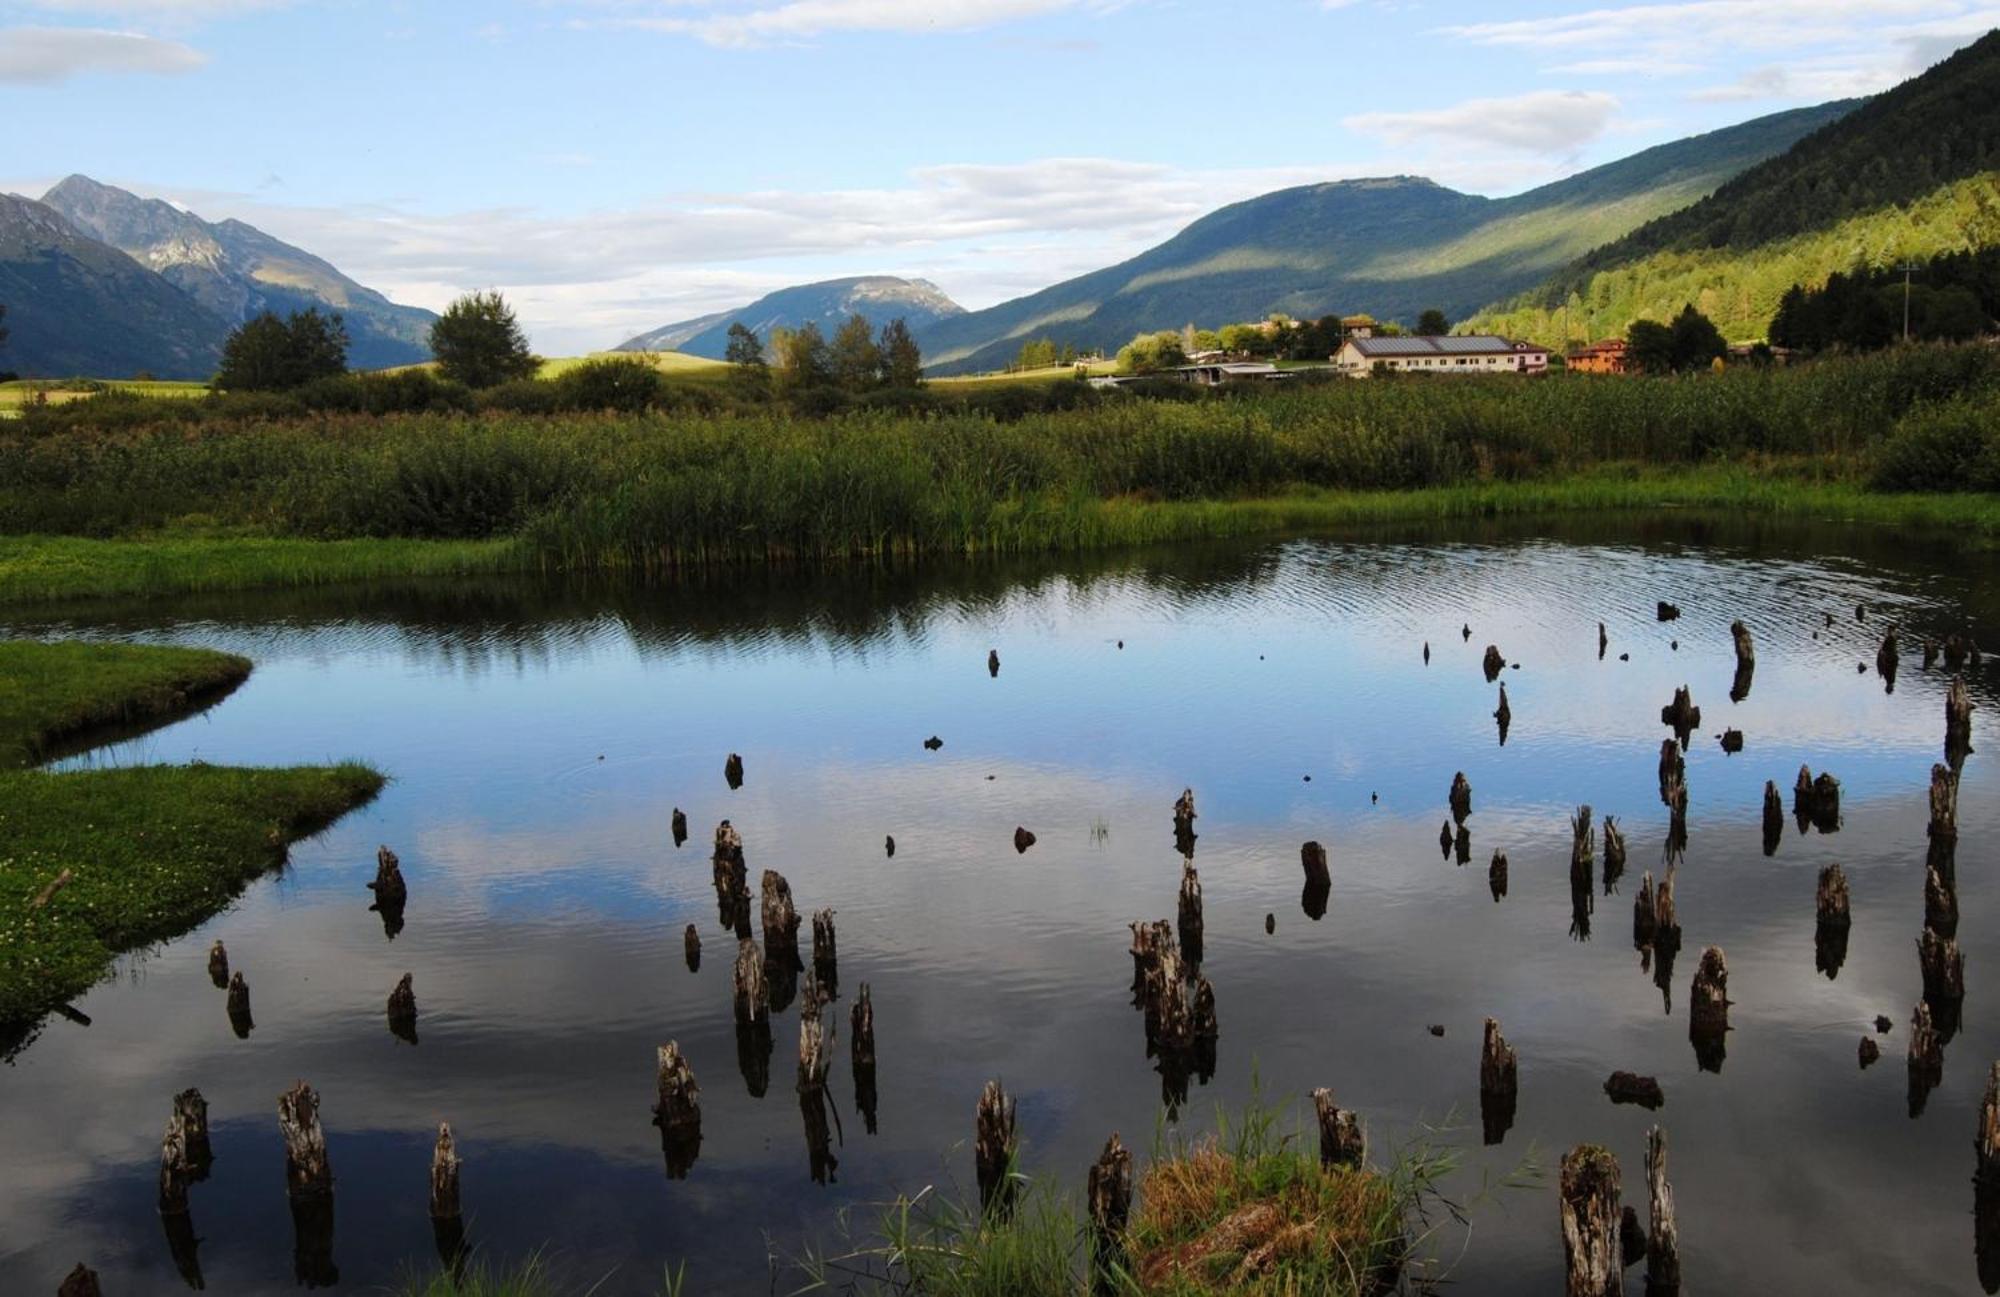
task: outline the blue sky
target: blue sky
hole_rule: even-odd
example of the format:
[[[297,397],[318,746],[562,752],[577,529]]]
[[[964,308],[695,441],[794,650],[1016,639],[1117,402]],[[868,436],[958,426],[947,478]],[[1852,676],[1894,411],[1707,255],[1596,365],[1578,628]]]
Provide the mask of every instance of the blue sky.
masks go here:
[[[1133,254],[1216,206],[1289,184],[1370,174],[1418,173],[1473,192],[1510,193],[1668,140],[1786,108],[1888,87],[2000,22],[2000,4],[1971,0],[1663,0],[1638,5],[1536,0],[1502,6],[1425,0],[1247,0],[1227,6],[1172,0],[486,0],[0,0],[0,188],[34,195],[73,170],[189,206],[211,220],[236,215],[310,249],[398,299],[436,307],[466,288],[504,288],[545,352],[574,353],[804,280],[873,272],[927,276],[968,306],[984,306]]]

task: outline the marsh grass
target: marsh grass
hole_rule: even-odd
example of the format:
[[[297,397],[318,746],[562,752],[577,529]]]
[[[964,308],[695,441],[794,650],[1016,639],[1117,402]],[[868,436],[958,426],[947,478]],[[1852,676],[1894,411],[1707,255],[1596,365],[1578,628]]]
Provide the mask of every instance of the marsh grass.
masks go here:
[[[390,1297],[594,1297],[606,1290],[615,1276],[608,1274],[586,1282],[564,1275],[560,1267],[539,1250],[511,1266],[496,1266],[484,1258],[473,1258],[457,1271],[444,1269],[407,1275],[389,1290]],[[660,1297],[692,1297],[684,1266],[666,1270],[655,1292]]]

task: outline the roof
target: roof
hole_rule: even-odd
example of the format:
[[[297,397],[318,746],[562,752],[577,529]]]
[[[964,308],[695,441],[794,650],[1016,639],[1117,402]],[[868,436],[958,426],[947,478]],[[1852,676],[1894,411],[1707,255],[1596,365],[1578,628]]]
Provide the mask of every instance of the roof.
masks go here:
[[[1570,354],[1578,356],[1588,356],[1624,352],[1628,345],[1625,339],[1612,338],[1579,348]]]
[[[1546,349],[1523,343],[1516,343],[1496,335],[1457,335],[1444,337],[1387,337],[1349,338],[1347,345],[1354,346],[1364,357],[1379,357],[1499,355],[1513,355],[1525,352],[1540,352]]]

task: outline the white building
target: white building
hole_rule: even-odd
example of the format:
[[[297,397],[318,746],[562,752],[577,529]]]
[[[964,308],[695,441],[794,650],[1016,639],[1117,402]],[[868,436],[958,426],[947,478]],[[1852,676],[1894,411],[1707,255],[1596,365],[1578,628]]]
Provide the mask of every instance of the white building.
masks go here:
[[[1462,375],[1471,374],[1538,374],[1547,372],[1550,354],[1546,349],[1524,342],[1515,342],[1493,335],[1461,335],[1442,337],[1395,337],[1349,336],[1334,359],[1336,367],[1348,377],[1367,378],[1379,371]]]

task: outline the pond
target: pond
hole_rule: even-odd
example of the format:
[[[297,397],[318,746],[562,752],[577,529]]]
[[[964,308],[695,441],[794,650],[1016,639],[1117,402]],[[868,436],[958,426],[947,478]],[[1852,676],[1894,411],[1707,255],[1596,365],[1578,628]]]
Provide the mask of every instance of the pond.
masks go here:
[[[1554,1162],[1582,1140],[1609,1146],[1643,1217],[1645,1131],[1666,1126],[1689,1292],[1977,1292],[1972,1135],[1989,1068],[2000,1053],[1992,757],[1963,767],[1959,892],[1969,993],[1939,1084],[1913,1120],[1903,1059],[1921,983],[1928,775],[1942,754],[1946,673],[1921,668],[1920,640],[1968,629],[2000,643],[1994,562],[1873,532],[1671,516],[1623,525],[1510,523],[1441,532],[1268,542],[1068,560],[809,575],[769,572],[662,587],[524,581],[206,599],[16,619],[6,631],[202,644],[254,657],[251,681],[206,713],[66,763],[371,761],[394,783],[197,931],[121,962],[116,975],[18,1049],[0,1079],[0,1290],[43,1293],[86,1258],[114,1293],[172,1292],[184,1283],[154,1204],[160,1136],[176,1091],[197,1085],[209,1101],[216,1163],[192,1199],[200,1277],[218,1293],[292,1291],[296,1274],[275,1100],[301,1077],[319,1090],[338,1196],[332,1259],[341,1287],[372,1291],[438,1264],[425,1191],[437,1123],[457,1133],[469,1241],[496,1265],[539,1252],[604,1293],[650,1293],[682,1261],[693,1293],[792,1292],[801,1254],[867,1241],[876,1203],[929,1186],[970,1194],[974,1101],[992,1077],[1017,1097],[1023,1169],[1073,1189],[1112,1130],[1144,1155],[1166,1121],[1197,1134],[1258,1092],[1308,1128],[1314,1086],[1362,1114],[1377,1158],[1420,1136],[1461,1151],[1449,1189],[1472,1223],[1435,1236],[1442,1264],[1463,1292],[1548,1294],[1562,1282]],[[773,1015],[767,1086],[731,1012],[733,934],[719,924],[709,844],[723,818],[741,832],[750,880],[780,870],[803,912],[837,912],[833,1167],[813,1158],[793,1087],[798,1002]],[[1182,869],[1170,808],[1195,789],[1206,952],[1220,1030],[1212,1076],[1192,1078],[1172,1118],[1131,990],[1130,921],[1173,918]],[[1675,886],[1684,946],[1663,989],[1633,943],[1633,893],[1664,865],[1660,710],[1685,683],[1705,715],[1686,752],[1687,839]],[[702,1143],[684,1178],[670,1178],[652,1116],[657,1046],[677,1040],[701,1085]],[[1584,803],[1623,826],[1631,862],[1579,931],[1570,884],[1570,812]],[[1840,779],[1843,823],[1762,847],[1764,782],[1789,792],[1802,763]],[[1701,1068],[1689,1036],[1689,980],[1707,945],[1727,952],[1731,1027],[1718,1071]],[[1483,1143],[1478,1083],[1482,1021],[1494,1016],[1520,1057],[1518,1110],[1498,1145]],[[1853,927],[1834,976],[1816,967],[1815,882],[1836,861],[1851,884]],[[859,1113],[847,1052],[849,1006],[870,986],[879,1056],[873,1119]],[[239,1038],[204,962],[218,937],[252,989],[255,1029]],[[398,933],[368,908],[378,843],[397,851],[411,896]],[[1439,851],[1456,772],[1471,783],[1470,865]],[[1665,1107],[1614,1106],[1602,1087],[1614,1069],[1658,1077]],[[1320,917],[1304,912],[1300,849],[1325,844],[1332,883]],[[1501,745],[1481,658],[1489,643],[1503,652],[1512,727]],[[384,1000],[408,972],[420,1007],[414,1043],[386,1028]],[[1757,639],[1754,687],[1732,703],[1732,619]],[[1974,668],[1975,748],[1994,746],[1992,677]],[[1890,623],[1904,642],[1893,693],[1873,665]],[[1893,1020],[1874,1068],[1856,1064],[1877,1014]],[[1511,862],[1504,900],[1488,888],[1496,848]],[[691,972],[682,937],[693,923],[703,951]],[[1481,1190],[1539,1166],[1538,1184]]]

